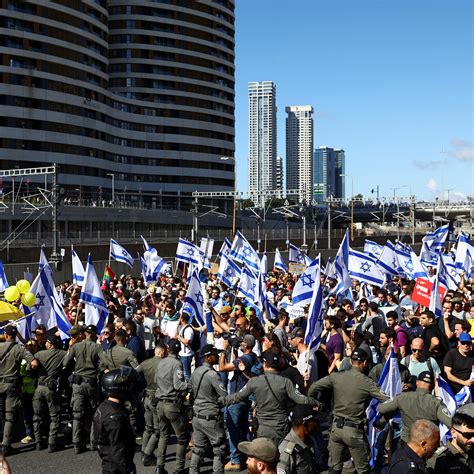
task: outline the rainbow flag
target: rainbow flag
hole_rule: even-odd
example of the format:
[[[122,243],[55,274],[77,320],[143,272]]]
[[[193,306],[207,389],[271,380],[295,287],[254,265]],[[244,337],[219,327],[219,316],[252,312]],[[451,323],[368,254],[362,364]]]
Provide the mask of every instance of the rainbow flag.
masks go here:
[[[104,272],[103,279],[104,280],[108,283],[113,280],[115,279],[115,273],[113,272],[108,264],[106,264]]]

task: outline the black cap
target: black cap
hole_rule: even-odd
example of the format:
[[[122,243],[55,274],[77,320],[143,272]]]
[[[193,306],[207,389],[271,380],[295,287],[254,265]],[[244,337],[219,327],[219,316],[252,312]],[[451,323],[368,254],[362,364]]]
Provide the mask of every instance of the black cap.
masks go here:
[[[97,331],[97,326],[93,325],[89,325],[85,327],[85,332],[91,334],[97,334],[98,330]]]
[[[271,351],[267,351],[263,353],[262,357],[263,361],[265,361],[268,366],[272,368],[278,368],[280,361],[279,355]]]
[[[432,372],[430,371],[423,371],[418,375],[417,380],[419,381],[433,385],[434,385],[435,381],[434,380],[434,376]]]
[[[358,348],[352,352],[351,357],[352,360],[361,361],[365,361],[369,360],[369,356],[365,350]]]
[[[11,325],[6,326],[4,330],[6,335],[11,336],[15,336],[18,334],[18,330],[17,327],[10,324]]]
[[[171,339],[168,343],[168,350],[171,352],[176,353],[180,352],[181,348],[181,343],[176,339]]]
[[[299,337],[297,338],[304,338],[305,333],[302,327],[296,327],[288,334],[288,338],[291,339]]]
[[[290,419],[293,424],[302,424],[307,421],[314,420],[316,419],[318,411],[316,406],[310,405],[296,404],[290,413]]]
[[[47,341],[56,346],[60,345],[61,343],[61,338],[55,334],[51,333],[47,333],[46,338]]]
[[[218,355],[224,351],[221,350],[216,348],[211,344],[207,344],[203,346],[200,351],[200,356],[201,358],[209,355]]]

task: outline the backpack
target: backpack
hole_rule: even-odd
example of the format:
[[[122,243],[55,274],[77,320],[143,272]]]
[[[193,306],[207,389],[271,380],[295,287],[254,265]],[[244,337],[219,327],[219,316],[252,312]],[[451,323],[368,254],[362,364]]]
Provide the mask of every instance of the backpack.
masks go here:
[[[183,335],[185,330],[189,327],[193,330],[193,335],[192,340],[189,346],[193,351],[194,352],[199,352],[201,345],[201,334],[199,330],[195,328],[190,324],[187,324],[183,330]]]

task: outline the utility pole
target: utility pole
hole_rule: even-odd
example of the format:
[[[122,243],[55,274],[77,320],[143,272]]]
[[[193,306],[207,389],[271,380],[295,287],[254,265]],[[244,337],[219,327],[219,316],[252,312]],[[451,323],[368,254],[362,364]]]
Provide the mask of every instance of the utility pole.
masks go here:
[[[416,205],[415,196],[410,196],[411,206],[410,205],[411,223],[411,242],[413,246],[415,243],[415,207]]]
[[[328,249],[331,249],[331,212],[332,196],[330,196],[327,202],[328,204]]]
[[[58,251],[59,238],[58,217],[58,200],[59,196],[58,189],[58,168],[59,168],[57,164],[53,164],[54,172],[52,176],[52,246],[51,261],[57,265],[61,261],[61,257]]]
[[[193,236],[192,241],[193,239],[194,244],[198,245],[198,200],[197,195],[194,200],[194,206],[192,211],[193,213]]]

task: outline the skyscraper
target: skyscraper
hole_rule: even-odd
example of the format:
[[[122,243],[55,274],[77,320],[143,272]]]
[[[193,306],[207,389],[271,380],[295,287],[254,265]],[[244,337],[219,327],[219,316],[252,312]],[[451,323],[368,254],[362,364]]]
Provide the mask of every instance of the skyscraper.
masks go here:
[[[159,199],[163,206],[174,207],[183,198],[183,207],[193,191],[230,191],[234,189],[234,163],[221,161],[220,157],[234,155],[234,0],[207,2],[148,1],[112,2],[106,0],[37,2],[4,0],[0,22],[3,59],[0,86],[0,124],[1,129],[0,168],[5,169],[17,167],[25,168],[57,163],[60,171],[59,183],[67,196],[79,192],[83,201],[110,200],[115,185],[115,200],[139,201],[146,205]]]
[[[284,184],[284,164],[283,157],[279,156],[277,156],[276,163],[276,189],[279,190],[283,190]]]
[[[274,83],[270,81],[262,82],[249,82],[249,193],[257,193],[276,189],[277,132],[276,123],[276,87]]]
[[[315,200],[320,203],[324,202],[328,197],[341,198],[345,198],[345,179],[340,175],[345,173],[345,153],[343,149],[336,149],[324,146],[320,146],[314,152],[314,162],[313,164],[314,170],[313,191]]]
[[[285,109],[288,115],[286,121],[286,189],[299,189],[299,200],[311,201],[312,197],[313,139],[313,107],[309,105],[303,106],[290,106]]]

